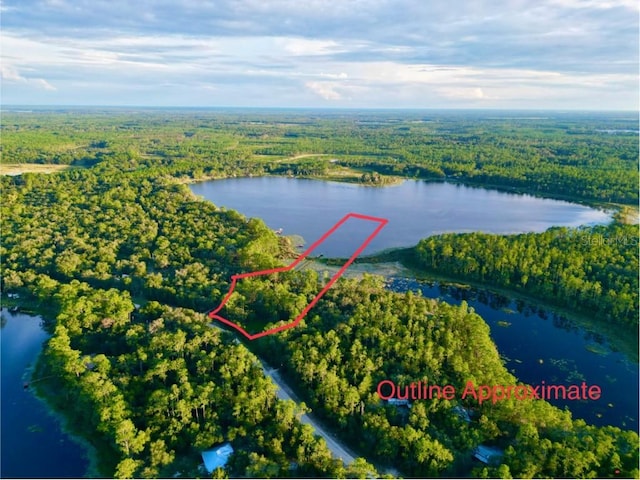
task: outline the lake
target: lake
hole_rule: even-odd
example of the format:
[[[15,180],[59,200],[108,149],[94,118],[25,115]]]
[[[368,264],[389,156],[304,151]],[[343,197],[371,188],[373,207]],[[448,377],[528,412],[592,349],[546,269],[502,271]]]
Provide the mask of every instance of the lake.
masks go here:
[[[500,234],[544,231],[553,226],[576,226],[608,223],[611,219],[610,213],[573,203],[446,183],[431,183],[415,180],[406,180],[402,184],[388,187],[370,187],[345,183],[278,177],[259,177],[208,181],[191,185],[191,191],[218,206],[236,210],[248,217],[261,218],[272,229],[283,229],[283,234],[301,234],[309,245],[317,239],[345,215],[351,212],[388,219],[389,223],[362,254],[369,254],[390,248],[414,246],[422,238],[439,233],[480,231]],[[374,226],[353,223],[340,229],[313,253],[334,257],[347,257],[358,247]]]
[[[12,314],[4,307],[2,311],[1,348],[1,387],[2,391],[1,414],[2,421],[1,438],[1,453],[0,478],[80,478],[86,474],[88,463],[84,449],[63,432],[57,419],[48,412],[44,403],[35,396],[31,389],[25,389],[24,384],[30,380],[30,373],[47,335],[41,327],[41,317],[18,313]]]

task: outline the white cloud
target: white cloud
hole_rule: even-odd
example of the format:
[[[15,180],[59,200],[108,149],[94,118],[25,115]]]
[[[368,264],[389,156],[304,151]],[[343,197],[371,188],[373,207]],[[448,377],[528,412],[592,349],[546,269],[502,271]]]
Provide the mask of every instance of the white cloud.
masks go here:
[[[7,103],[50,101],[51,97],[30,97],[29,92],[57,89],[56,102],[91,103],[98,99],[104,104],[185,102],[190,105],[224,105],[297,106],[327,105],[369,107],[435,107],[458,106],[558,108],[638,108],[638,0],[473,0],[451,0],[447,3],[406,0],[219,0],[213,2],[140,0],[134,4],[119,0],[0,0],[3,13],[2,54],[3,100]]]
[[[21,75],[16,69],[9,65],[3,64],[0,68],[0,78],[4,81],[32,85],[43,90],[54,91],[57,89],[46,80],[41,78],[28,78]]]
[[[335,89],[339,86],[333,82],[319,82],[312,81],[304,83],[307,88],[317,95],[326,100],[339,100],[343,98],[342,95]]]
[[[438,88],[438,92],[445,97],[457,99],[468,100],[487,100],[493,98],[488,96],[484,93],[483,89],[479,87],[473,88],[462,87],[456,88],[446,87]]]
[[[549,3],[553,5],[567,8],[582,9],[592,9],[601,10],[621,7],[636,11],[640,10],[640,3],[636,0],[549,0]]]
[[[0,68],[0,75],[3,80],[16,81],[26,81],[25,77],[20,76],[16,70],[11,67],[7,65],[2,65]]]
[[[280,40],[283,46],[285,51],[295,56],[312,55],[324,55],[337,52],[341,50],[338,43],[334,41],[320,40],[297,38],[284,38]]]
[[[45,90],[53,91],[57,90],[56,88],[47,81],[43,79],[40,78],[36,79],[27,80]]]
[[[347,79],[348,75],[346,73],[342,72],[340,73],[319,73],[318,76],[326,78],[337,79]]]

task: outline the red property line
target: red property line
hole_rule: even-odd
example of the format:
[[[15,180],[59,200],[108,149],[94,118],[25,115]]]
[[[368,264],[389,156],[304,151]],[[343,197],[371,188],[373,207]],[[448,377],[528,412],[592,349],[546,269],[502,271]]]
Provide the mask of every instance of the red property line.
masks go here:
[[[233,275],[229,291],[217,308],[211,311],[208,315],[211,319],[215,319],[235,329],[251,340],[282,331],[297,326],[310,310],[317,302],[342,275],[358,256],[378,234],[389,221],[386,219],[354,213],[349,213],[339,221],[318,240],[314,243],[294,261],[290,265],[273,269],[247,273]],[[310,254],[315,249],[346,222],[351,218],[355,218],[379,223],[378,227],[365,240],[340,269],[329,281],[324,287],[311,301],[299,315],[291,323],[283,325],[255,334],[250,334],[239,325],[219,315],[218,314],[228,301],[234,290],[238,280],[251,277],[287,271],[292,270]]]

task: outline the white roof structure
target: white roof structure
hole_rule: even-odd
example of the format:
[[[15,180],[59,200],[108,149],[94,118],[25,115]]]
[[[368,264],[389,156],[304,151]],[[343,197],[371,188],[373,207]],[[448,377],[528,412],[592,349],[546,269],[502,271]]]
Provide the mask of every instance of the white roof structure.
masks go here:
[[[211,449],[203,451],[201,454],[206,469],[208,473],[211,473],[217,469],[225,466],[234,450],[232,446],[228,443],[223,444]]]
[[[503,451],[495,447],[491,447],[480,445],[474,450],[474,457],[482,462],[486,464],[490,464],[499,463],[503,456]]]

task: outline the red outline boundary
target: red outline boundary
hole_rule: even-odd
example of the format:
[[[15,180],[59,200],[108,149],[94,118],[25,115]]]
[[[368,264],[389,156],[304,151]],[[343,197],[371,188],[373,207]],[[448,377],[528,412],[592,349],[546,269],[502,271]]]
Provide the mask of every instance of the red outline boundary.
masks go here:
[[[297,326],[304,317],[317,302],[342,275],[351,264],[388,222],[386,219],[354,213],[349,213],[339,221],[295,260],[290,265],[273,269],[233,275],[229,291],[217,308],[209,312],[208,315],[211,319],[215,319],[235,329],[251,340],[282,331]],[[281,272],[288,271],[294,268],[301,262],[319,245],[323,242],[350,218],[356,218],[376,222],[380,224],[371,235],[369,235],[361,245],[333,277],[329,281],[324,287],[295,319],[293,322],[283,325],[255,334],[250,334],[239,325],[217,314],[226,304],[234,290],[238,280],[245,278]]]

